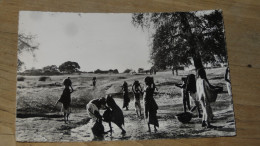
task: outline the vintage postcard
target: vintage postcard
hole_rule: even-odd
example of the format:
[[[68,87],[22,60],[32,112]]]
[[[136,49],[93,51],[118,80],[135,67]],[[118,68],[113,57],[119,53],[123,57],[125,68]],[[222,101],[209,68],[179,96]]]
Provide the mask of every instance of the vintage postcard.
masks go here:
[[[236,132],[229,70],[222,11],[217,10],[164,13],[75,13],[28,11],[20,11],[19,16],[18,46],[17,89],[16,140],[22,142],[60,142],[85,141],[141,140],[208,137],[235,136]]]

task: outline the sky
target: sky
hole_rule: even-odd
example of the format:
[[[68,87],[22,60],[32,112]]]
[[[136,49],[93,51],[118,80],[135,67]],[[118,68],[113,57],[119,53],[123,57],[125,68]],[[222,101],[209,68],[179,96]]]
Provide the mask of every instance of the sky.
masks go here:
[[[56,65],[58,66],[67,61],[73,61],[78,62],[81,68],[80,71],[93,71],[97,69],[105,70],[112,69],[117,69],[121,72],[128,68],[136,70],[140,68],[150,69],[151,65],[149,62],[150,48],[150,33],[139,28],[134,27],[131,22],[132,18],[131,19],[132,14],[128,13],[63,13],[28,11],[20,11],[19,16],[19,27],[18,34],[34,35],[35,37],[34,43],[39,45],[39,49],[35,51],[36,58],[33,58],[31,53],[24,53],[19,57],[25,64],[26,69],[29,69],[33,67],[37,69],[50,65]]]

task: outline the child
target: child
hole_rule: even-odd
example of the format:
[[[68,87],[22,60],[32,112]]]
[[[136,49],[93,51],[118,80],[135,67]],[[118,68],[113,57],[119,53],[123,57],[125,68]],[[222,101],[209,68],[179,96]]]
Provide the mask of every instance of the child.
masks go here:
[[[140,96],[143,94],[141,86],[138,80],[134,81],[134,82],[132,86],[132,90],[134,94],[134,98],[135,102],[134,101],[135,105],[135,109],[137,116],[137,117],[141,117],[141,109]]]
[[[144,91],[143,99],[144,101],[144,105],[145,119],[149,118],[148,119],[148,132],[151,132],[150,125],[150,124],[154,125],[154,129],[155,133],[157,131],[156,127],[159,127],[158,119],[156,113],[157,115],[158,106],[154,98],[153,99],[154,88],[152,87],[153,85],[153,79],[150,77],[146,77],[144,81],[145,81],[146,87]]]
[[[96,77],[93,77],[92,82],[93,87],[97,86],[96,85]]]
[[[73,91],[73,89],[71,85],[72,85],[70,78],[68,77],[69,78],[65,79],[63,83],[65,87],[65,89],[64,89],[62,94],[60,98],[57,102],[56,101],[55,107],[59,101],[60,102],[63,104],[62,109],[62,110],[64,113],[64,119],[65,123],[67,123],[69,115],[71,111],[70,107],[71,99],[71,94]],[[69,89],[70,86],[72,90]]]
[[[192,109],[190,107],[190,103],[188,93],[186,89],[186,78],[183,77],[182,80],[182,84],[176,84],[174,85],[182,89],[183,104],[184,108],[184,110],[185,114],[187,110],[186,111],[187,106],[186,108],[187,105],[189,110]]]
[[[123,95],[123,100],[124,98],[123,103],[123,108],[127,108],[125,109],[128,110],[128,106],[130,101],[130,99],[128,95],[128,85],[126,81],[124,81],[124,83],[122,87]]]
[[[117,105],[115,101],[112,97],[111,95],[107,95],[106,100],[107,105],[108,107],[106,111],[105,111],[103,115],[104,121],[108,122],[109,123],[110,131],[112,134],[112,129],[111,122],[115,123],[122,131],[121,134],[125,134],[126,132],[122,127],[123,124],[124,126],[124,116],[122,111],[118,105]]]

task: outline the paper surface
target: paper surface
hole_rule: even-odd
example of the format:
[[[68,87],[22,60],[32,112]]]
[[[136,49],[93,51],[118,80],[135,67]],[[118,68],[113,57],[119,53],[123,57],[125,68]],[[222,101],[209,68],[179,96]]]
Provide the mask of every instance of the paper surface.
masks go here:
[[[232,136],[236,135],[229,71],[227,69],[228,65],[222,14],[221,10],[210,10],[208,11],[164,13],[145,13],[141,14],[123,13],[68,13],[46,12],[20,11],[19,16],[18,58],[17,95],[16,141],[32,142],[53,142],[105,140],[141,140],[174,138]],[[87,104],[94,99],[99,99],[111,95],[119,109],[115,109],[106,104],[113,111],[112,118],[117,119],[112,122],[113,132],[98,136],[93,134],[92,128],[95,123],[95,118],[91,118],[86,108]],[[205,68],[206,79],[212,85],[218,95],[215,102],[206,102],[210,95],[203,96],[198,84],[193,84],[188,88],[187,76],[191,74],[198,75],[196,71]],[[71,101],[68,110],[64,109],[64,103],[57,102],[62,96],[66,96],[64,82],[69,76],[72,84],[68,91],[76,90],[70,94]],[[125,133],[115,123],[123,112],[124,124],[122,128],[127,132]],[[186,107],[186,112],[191,113],[191,117],[178,118],[177,115],[184,112],[184,103]],[[140,89],[134,91],[139,94],[140,102],[133,91],[136,79],[140,84]],[[153,98],[158,106],[156,113],[152,108],[150,102]],[[146,76],[154,77],[154,84],[145,83]],[[109,124],[103,120],[102,124],[105,132],[110,130]],[[198,117],[197,109],[190,111],[195,105],[199,106],[202,118]],[[158,120],[159,126],[155,132],[153,123],[154,119]],[[129,98],[128,110],[122,107],[127,98]],[[141,116],[137,117],[136,110],[141,105]],[[64,120],[64,112],[69,113],[68,120]],[[105,109],[98,109],[99,115],[103,115]],[[150,122],[151,131],[149,132],[147,122]],[[144,116],[146,109],[150,118]],[[158,88],[151,94],[154,85]],[[179,122],[190,118],[187,123]],[[124,89],[124,82],[128,83]],[[197,93],[192,90],[199,90]]]

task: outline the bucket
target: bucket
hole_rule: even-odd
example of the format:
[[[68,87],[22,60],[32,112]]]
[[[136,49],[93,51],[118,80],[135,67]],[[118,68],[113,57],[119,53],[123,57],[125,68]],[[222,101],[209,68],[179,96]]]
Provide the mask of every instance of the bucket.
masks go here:
[[[179,121],[182,123],[186,123],[190,122],[190,121],[192,118],[192,114],[189,112],[185,112],[187,113],[182,113],[178,114],[175,116],[178,120]]]

